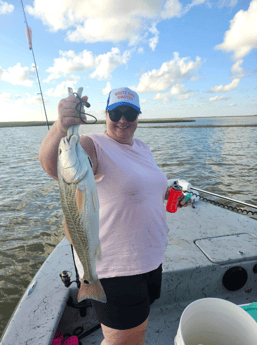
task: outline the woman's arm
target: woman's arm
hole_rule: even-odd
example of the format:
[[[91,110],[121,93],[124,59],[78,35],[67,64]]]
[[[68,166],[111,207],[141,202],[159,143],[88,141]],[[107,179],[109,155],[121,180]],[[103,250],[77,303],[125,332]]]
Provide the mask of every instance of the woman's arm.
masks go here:
[[[39,154],[39,159],[42,166],[45,171],[52,177],[57,180],[58,179],[57,170],[58,150],[59,144],[61,139],[67,135],[67,131],[70,125],[80,124],[84,123],[80,119],[77,112],[75,108],[79,101],[76,97],[70,96],[59,101],[58,110],[58,119],[51,128],[47,135],[43,140],[40,147]],[[88,137],[82,136],[80,140],[81,145],[86,152],[90,157],[93,164],[93,170],[95,174],[97,167],[97,158],[95,148],[92,139]],[[82,98],[85,102],[88,99],[86,95]],[[84,121],[86,118],[84,115],[83,117]]]
[[[55,122],[46,136],[43,140],[40,147],[39,154],[39,160],[44,170],[52,177],[57,180],[58,179],[57,172],[58,147],[61,140],[61,139],[67,135],[67,130],[66,132],[60,129],[60,126],[58,122],[59,121]]]

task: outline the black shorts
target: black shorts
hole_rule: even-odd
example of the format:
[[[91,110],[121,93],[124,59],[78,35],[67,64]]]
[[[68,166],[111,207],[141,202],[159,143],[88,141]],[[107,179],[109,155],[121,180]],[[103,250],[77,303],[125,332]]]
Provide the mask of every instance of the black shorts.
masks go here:
[[[133,328],[144,322],[148,317],[150,310],[150,306],[154,301],[160,297],[162,276],[162,264],[158,268],[152,271],[142,274],[131,276],[109,278],[99,279],[102,285],[106,294],[107,299],[107,303],[103,303],[93,300],[91,300],[93,308],[96,314],[98,321],[104,325],[114,329],[123,330]]]

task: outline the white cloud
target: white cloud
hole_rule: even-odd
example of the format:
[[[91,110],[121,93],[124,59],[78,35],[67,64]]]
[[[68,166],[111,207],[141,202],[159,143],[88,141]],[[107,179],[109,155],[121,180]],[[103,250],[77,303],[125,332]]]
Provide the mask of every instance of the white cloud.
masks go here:
[[[191,93],[187,93],[187,94],[180,95],[177,99],[178,100],[185,100],[191,97]]]
[[[197,81],[201,78],[199,77],[193,76],[190,80],[193,81]]]
[[[184,9],[181,12],[181,16],[186,14],[192,7],[202,5],[200,4],[207,3],[208,5],[208,1],[206,0],[193,0],[191,4],[186,5]]]
[[[228,52],[232,52],[235,54],[233,56],[235,60],[241,59],[250,53],[251,49],[257,48],[257,0],[252,0],[249,7],[247,11],[240,10],[234,17],[230,22],[230,28],[225,34],[223,43],[216,46],[215,49],[222,50]]]
[[[12,94],[4,92],[5,93],[0,93],[0,107],[1,111],[0,116],[0,121],[26,121],[45,120],[42,104],[41,95],[32,95],[28,93],[24,95],[16,94]],[[56,120],[56,110],[53,110],[54,116],[51,120]],[[46,104],[50,101],[46,98],[43,98]],[[49,114],[50,116],[49,110],[47,116],[50,121]],[[7,119],[6,114],[9,114]]]
[[[181,3],[177,0],[167,0],[165,4],[164,8],[161,13],[162,18],[168,18],[179,17],[182,9],[182,7]]]
[[[41,96],[37,95],[32,96],[28,93],[26,93],[26,97],[23,97],[20,95],[19,94],[13,95],[10,93],[2,92],[4,93],[0,93],[0,100],[2,101],[6,100],[5,101],[11,100],[16,102],[15,103],[17,106],[23,104],[34,104],[38,105],[38,104],[42,105],[42,101]],[[48,102],[48,100],[44,99],[45,102]]]
[[[4,81],[8,82],[14,85],[21,85],[31,87],[33,84],[35,72],[27,67],[21,67],[20,63],[17,63],[17,65],[8,68],[8,70],[5,70],[0,67],[0,79]]]
[[[148,30],[154,35],[150,40],[149,38],[149,45],[152,50],[153,51],[154,51],[158,43],[159,39],[159,32],[156,28],[156,25],[153,26],[153,27]]]
[[[84,1],[60,0],[55,0],[53,5],[53,0],[34,0],[34,5],[25,7],[29,13],[40,20],[53,31],[63,30],[67,30],[67,37],[70,41],[81,42],[98,42],[102,41],[117,42],[127,40],[132,44],[136,44],[142,40],[147,34],[150,28],[157,25],[163,19],[182,16],[186,13],[193,7],[208,2],[208,0],[194,0],[184,8],[178,0],[142,0],[133,2],[122,0],[98,0],[97,2],[92,0]],[[154,50],[158,41],[158,36],[156,33],[149,43],[152,49]]]
[[[61,29],[70,29],[68,32],[68,39],[72,41],[96,42],[103,41],[114,41],[131,40],[141,32],[141,30],[145,30],[146,22],[150,19],[156,17],[161,10],[163,0],[145,0],[137,1],[132,3],[128,1],[104,0],[98,0],[96,5],[95,1],[88,1],[56,0],[53,7],[53,2],[49,0],[35,0],[33,6],[27,6],[26,8],[30,14],[42,20],[44,24],[50,27],[53,31],[57,31]]]
[[[10,13],[14,10],[14,6],[12,4],[8,4],[8,3],[1,0],[0,1],[0,14],[5,14]]]
[[[153,98],[153,100],[162,100],[164,104],[168,104],[170,101],[170,97],[171,97],[170,93],[157,93]]]
[[[72,50],[64,52],[65,51],[59,51],[60,56],[62,57],[54,59],[54,63],[53,67],[48,68],[47,72],[52,73],[43,81],[49,82],[55,79],[58,79],[69,74],[69,73],[82,72],[94,69],[96,70],[89,76],[92,78],[105,79],[109,77],[111,72],[116,68],[121,65],[127,63],[131,55],[131,51],[125,51],[122,55],[118,48],[112,48],[110,52],[98,56],[94,56],[92,52],[85,50],[77,54]]]
[[[177,85],[172,86],[170,92],[171,96],[178,95],[177,100],[181,100],[179,101],[185,100],[191,97],[191,91],[189,89],[185,89],[184,85],[180,84],[175,84]]]
[[[96,67],[95,71],[91,74],[90,73],[90,78],[96,78],[99,80],[103,79],[107,79],[112,71],[119,66],[127,63],[131,56],[131,52],[126,50],[122,56],[118,48],[112,48],[111,52],[97,56],[95,59],[95,67]]]
[[[181,83],[182,80],[189,80],[194,72],[200,68],[202,63],[200,57],[196,57],[195,63],[187,57],[180,58],[178,53],[176,51],[174,54],[174,59],[167,62],[163,63],[160,69],[158,70],[155,69],[146,73],[141,76],[138,86],[134,89],[139,93],[147,93],[165,91],[174,85]]]
[[[170,92],[168,93],[157,93],[153,98],[153,100],[162,100],[164,104],[168,104],[170,102],[170,98],[173,96],[178,96],[176,99],[181,101],[184,100],[188,99],[192,95],[190,90],[189,89],[185,89],[184,85],[180,84],[175,84],[177,85],[172,86]]]
[[[26,97],[21,97],[19,96],[17,101],[16,102],[17,105],[25,104],[32,105],[38,105],[42,106],[42,99],[40,95],[34,95],[32,96],[28,93],[26,93]],[[47,103],[50,101],[48,99],[44,97],[44,102]]]
[[[211,102],[223,100],[227,100],[231,97],[223,96],[217,96],[209,98],[210,103]]]
[[[1,100],[0,96],[0,107],[1,111],[0,116],[0,121],[11,121],[9,122],[16,121],[41,121],[39,120],[45,121],[45,115],[43,110],[42,103],[38,105],[37,101],[32,101],[38,96],[33,96],[29,97],[28,95],[20,97],[17,101],[14,96],[9,100]],[[47,107],[47,116],[49,121],[56,121],[58,115],[56,111],[56,106],[52,107]],[[46,104],[47,103],[48,99],[45,99]],[[8,114],[8,119],[6,118],[6,114]]]
[[[74,85],[77,84],[77,83],[80,78],[80,77],[72,75],[68,78],[68,79],[59,84],[56,88],[51,88],[45,92],[48,96],[58,97],[62,97],[63,95],[68,96],[68,93],[67,88],[69,87],[74,88]]]
[[[3,92],[4,93],[0,93],[0,100],[10,100],[12,97],[13,96],[9,93]]]
[[[54,5],[52,0],[34,0],[34,7],[30,6],[26,6],[26,9],[30,15],[32,15],[37,18],[42,20],[43,23],[51,28],[51,30],[56,31],[63,29],[67,29],[71,25],[75,24],[76,16],[74,15],[74,11],[72,6],[69,11],[67,6],[72,5],[70,0],[55,0]],[[74,2],[73,7],[77,5],[78,7],[78,2]]]
[[[102,95],[106,95],[109,94],[112,89],[111,87],[111,83],[109,82],[107,82],[106,89],[105,87],[102,91]]]
[[[184,85],[180,84],[175,84],[177,85],[173,85],[171,88],[170,93],[172,96],[176,95],[180,95],[185,94],[189,92],[190,91],[185,89]]]
[[[129,40],[133,45],[134,38],[138,36],[138,35],[141,30],[141,20],[137,17],[126,15],[114,17],[105,18],[101,17],[99,18],[89,18],[84,21],[82,25],[77,25],[76,30],[74,31],[69,30],[67,36],[69,40],[75,42],[79,42],[83,41],[87,43],[90,43],[102,41],[119,42],[125,40]]]
[[[244,75],[244,70],[241,66],[241,65],[243,62],[243,60],[241,59],[237,61],[233,65],[231,69],[230,76],[232,78],[244,78],[245,74]]]
[[[192,7],[202,5],[200,4],[206,3],[210,6],[208,0],[194,0],[190,3],[192,4],[188,4],[183,8],[182,4],[178,1],[180,0],[167,0],[164,6],[164,8],[161,12],[161,16],[166,19],[167,18],[180,17],[186,14]]]
[[[54,79],[58,79],[63,76],[65,76],[70,73],[79,72],[83,72],[92,69],[94,66],[95,61],[92,52],[85,50],[78,54],[71,50],[65,52],[63,51],[59,51],[60,56],[62,57],[54,59],[54,63],[53,67],[47,68],[47,72],[51,73],[45,81],[45,82],[49,82]]]
[[[217,2],[217,6],[218,8],[229,7],[233,8],[237,4],[238,0],[220,0]]]
[[[241,79],[237,78],[235,79],[234,79],[231,83],[224,86],[222,84],[218,86],[215,86],[207,91],[208,93],[225,92],[231,91],[236,88],[239,84],[240,80]]]

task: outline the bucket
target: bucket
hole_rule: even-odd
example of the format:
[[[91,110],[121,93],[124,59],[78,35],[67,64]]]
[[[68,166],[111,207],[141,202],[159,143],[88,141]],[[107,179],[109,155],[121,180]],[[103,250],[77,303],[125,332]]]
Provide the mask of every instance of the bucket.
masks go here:
[[[257,322],[244,310],[235,304],[222,299],[214,298],[204,298],[196,301],[187,306],[183,312],[180,321],[178,330],[174,344],[178,345],[249,345],[257,344]]]

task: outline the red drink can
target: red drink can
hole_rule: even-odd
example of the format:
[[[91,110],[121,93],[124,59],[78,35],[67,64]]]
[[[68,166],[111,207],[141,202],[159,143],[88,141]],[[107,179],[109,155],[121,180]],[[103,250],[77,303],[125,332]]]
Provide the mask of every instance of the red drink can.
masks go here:
[[[178,205],[179,199],[182,195],[182,187],[179,185],[173,185],[173,187],[171,188],[169,197],[167,202],[166,209],[167,211],[171,213],[175,213],[177,211],[177,207]]]

